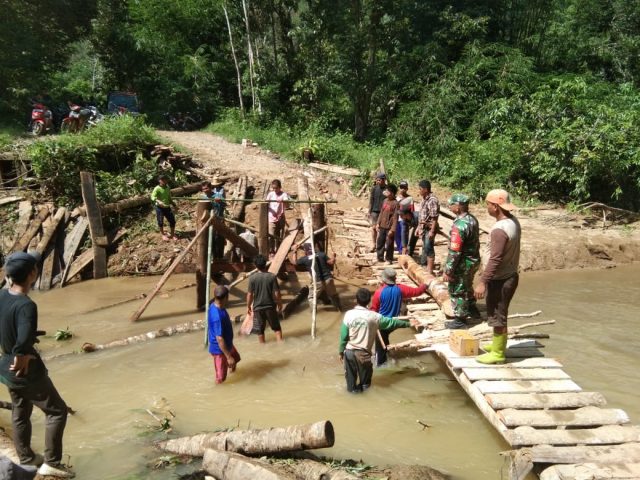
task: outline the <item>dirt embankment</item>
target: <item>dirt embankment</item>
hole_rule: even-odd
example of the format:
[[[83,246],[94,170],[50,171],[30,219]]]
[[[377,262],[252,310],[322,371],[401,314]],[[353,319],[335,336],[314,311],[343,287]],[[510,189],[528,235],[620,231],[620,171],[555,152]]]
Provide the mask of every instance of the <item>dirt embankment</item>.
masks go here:
[[[640,260],[640,222],[630,223],[612,223],[610,214],[603,230],[602,212],[594,210],[592,217],[569,212],[560,208],[538,208],[519,210],[517,214],[523,228],[521,268],[526,271],[578,268],[605,268]],[[355,208],[362,208],[366,212],[367,198],[356,198],[347,192],[349,178],[307,169],[297,164],[280,160],[278,156],[262,150],[259,146],[244,148],[240,145],[230,143],[217,136],[201,132],[160,132],[165,139],[189,150],[203,171],[211,175],[222,174],[226,176],[246,175],[259,193],[265,183],[277,178],[282,180],[285,191],[295,192],[297,188],[297,178],[301,175],[308,176],[312,198],[331,194],[339,202],[328,206],[329,215],[335,214]],[[339,264],[340,275],[344,277],[354,272],[346,255],[346,249],[350,248],[348,242],[336,237],[333,231],[331,247],[342,259]],[[133,245],[158,244],[160,248],[155,248],[154,256],[158,258],[165,256],[162,249],[169,249],[166,256],[171,257],[173,245],[162,245],[155,233],[148,233],[144,239],[130,238],[125,244]],[[481,226],[488,231],[493,222],[482,205],[472,205],[472,212],[478,216]],[[184,224],[178,227],[188,231],[193,229],[193,223],[188,216],[189,205],[182,203]],[[257,211],[255,206],[250,206],[247,211],[247,222],[255,224]],[[435,192],[443,204],[452,192],[436,187]],[[438,258],[446,254],[446,247],[437,248]],[[417,199],[417,188],[412,186],[410,193]],[[289,219],[301,212],[297,211],[289,215]],[[135,255],[144,255],[138,248]]]

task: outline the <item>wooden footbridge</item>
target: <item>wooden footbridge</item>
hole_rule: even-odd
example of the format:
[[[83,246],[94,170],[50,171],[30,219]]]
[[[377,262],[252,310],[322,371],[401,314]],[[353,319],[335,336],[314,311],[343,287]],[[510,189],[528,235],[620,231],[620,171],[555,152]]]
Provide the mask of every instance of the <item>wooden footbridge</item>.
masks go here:
[[[425,329],[412,340],[387,347],[391,351],[432,351],[442,360],[451,373],[488,421],[500,434],[512,449],[501,453],[510,459],[509,480],[522,480],[533,471],[543,480],[640,479],[640,427],[629,425],[629,416],[621,409],[607,408],[605,398],[601,393],[584,391],[564,370],[560,361],[545,356],[537,339],[549,337],[545,334],[521,332],[525,328],[554,322],[537,322],[510,327],[506,363],[502,365],[482,365],[473,358],[456,355],[448,346],[449,330],[444,328],[444,314],[441,307],[446,305],[446,300],[425,295],[412,300],[407,309],[409,313],[421,319]],[[347,212],[334,222],[335,232],[342,228],[344,237],[353,239],[356,265],[372,268],[373,274],[369,284],[379,284],[378,274],[384,268],[390,266],[396,269],[400,283],[422,283],[424,278],[410,259],[403,255],[392,265],[377,263],[374,255],[368,253],[370,238],[359,228],[362,211]],[[476,338],[489,340],[491,329],[484,323],[480,323],[469,330]]]

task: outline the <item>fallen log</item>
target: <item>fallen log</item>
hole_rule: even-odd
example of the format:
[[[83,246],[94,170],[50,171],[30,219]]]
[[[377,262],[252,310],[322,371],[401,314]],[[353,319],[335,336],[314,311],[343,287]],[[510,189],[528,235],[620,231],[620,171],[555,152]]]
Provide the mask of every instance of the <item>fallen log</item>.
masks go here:
[[[296,480],[298,477],[293,474],[282,473],[265,461],[248,458],[240,454],[212,449],[208,449],[204,452],[203,465],[204,470],[218,480]]]
[[[95,344],[87,342],[83,344],[81,348],[83,352],[88,353],[108,349],[115,347],[124,346],[146,342],[157,338],[173,336],[177,334],[188,333],[204,329],[204,320],[195,320],[197,321],[188,322],[160,329],[114,341],[104,344]],[[48,358],[56,358],[58,356]]]
[[[206,449],[212,449],[256,456],[318,448],[327,448],[333,446],[335,438],[333,426],[330,421],[321,421],[310,424],[264,429],[241,430],[224,432],[205,433],[192,436],[168,440],[157,443],[156,447],[162,450],[180,455],[203,456]]]
[[[346,167],[342,167],[334,165],[315,162],[311,162],[307,165],[309,167],[324,171],[341,175],[352,176],[359,176],[361,173],[361,171],[355,168]]]
[[[423,284],[427,285],[427,291],[435,300],[447,317],[453,317],[454,314],[449,295],[447,284],[443,282],[436,277],[428,273],[426,269],[418,264],[408,255],[398,255],[398,262],[400,266],[413,281],[419,285]]]
[[[149,204],[151,204],[150,195],[144,194],[101,206],[100,208],[102,216],[105,216],[112,213],[121,212],[125,210]],[[182,187],[171,189],[172,197],[179,197],[192,194],[201,190],[201,182],[189,184]],[[86,209],[84,205],[77,208],[78,213],[83,216],[86,216]]]

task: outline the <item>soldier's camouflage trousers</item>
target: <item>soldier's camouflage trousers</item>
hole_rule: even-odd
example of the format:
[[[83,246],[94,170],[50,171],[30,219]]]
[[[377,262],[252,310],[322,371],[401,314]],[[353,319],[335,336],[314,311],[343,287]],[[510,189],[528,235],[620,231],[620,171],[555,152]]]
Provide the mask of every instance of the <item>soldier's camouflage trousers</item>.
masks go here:
[[[476,303],[473,291],[473,278],[478,268],[477,264],[469,270],[461,274],[454,276],[448,285],[448,289],[454,314],[458,318],[464,320],[472,315],[471,309],[475,307]]]

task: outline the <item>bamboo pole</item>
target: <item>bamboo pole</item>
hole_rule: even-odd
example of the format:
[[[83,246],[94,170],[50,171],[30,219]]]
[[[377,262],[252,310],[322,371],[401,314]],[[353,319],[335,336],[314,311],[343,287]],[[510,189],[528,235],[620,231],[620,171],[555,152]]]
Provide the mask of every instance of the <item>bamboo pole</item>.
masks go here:
[[[208,243],[207,256],[206,275],[205,298],[205,310],[204,319],[205,331],[204,343],[205,349],[208,345],[208,312],[210,301],[210,293],[211,271],[211,261],[213,237],[213,226],[210,224],[208,228]],[[213,210],[210,210],[209,214],[211,218],[213,215]]]
[[[250,199],[249,199],[229,199],[224,201],[227,203],[232,203],[239,202],[261,204],[277,203],[281,203],[306,204],[337,204],[339,200],[329,200],[311,199],[303,200],[299,199],[279,200]],[[200,201],[200,199],[189,197],[176,197],[175,200],[194,201]]]
[[[212,216],[202,228],[197,232],[195,236],[188,245],[176,258],[167,270],[153,290],[148,294],[146,299],[142,306],[135,312],[131,315],[131,321],[137,321],[159,291],[161,288],[171,275],[175,269],[204,232],[209,225],[216,217]]]
[[[197,241],[196,248],[197,256],[195,277],[197,285],[196,294],[196,309],[206,309],[205,299],[207,262],[208,257],[207,246],[207,238],[201,235]],[[212,206],[210,200],[200,200],[197,205],[196,214],[196,224],[198,230],[202,229],[208,220],[211,227],[211,214]]]

